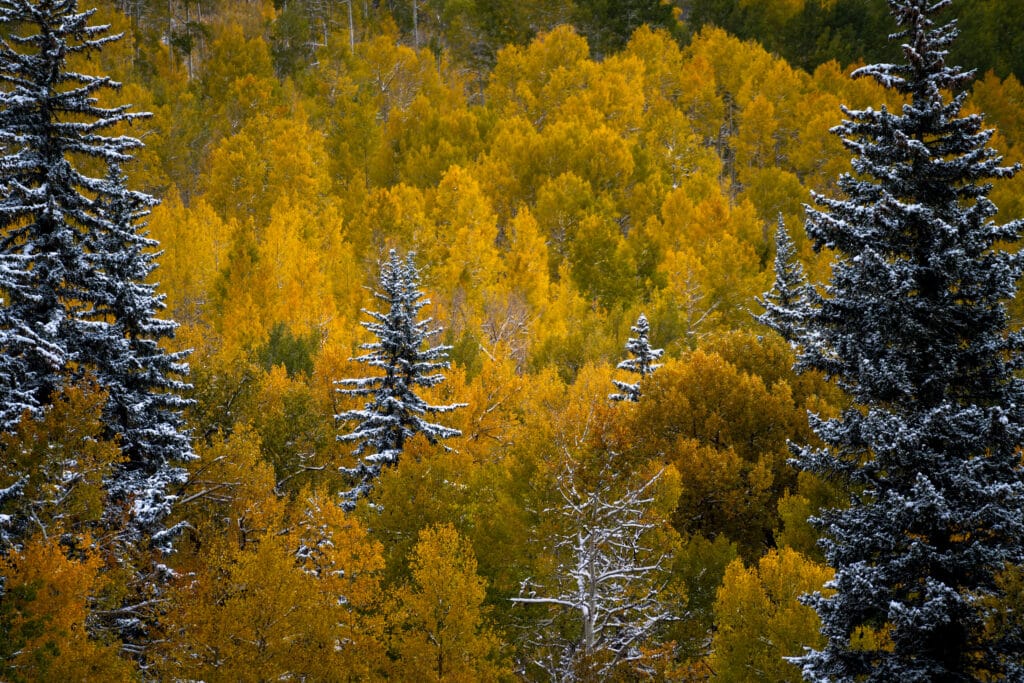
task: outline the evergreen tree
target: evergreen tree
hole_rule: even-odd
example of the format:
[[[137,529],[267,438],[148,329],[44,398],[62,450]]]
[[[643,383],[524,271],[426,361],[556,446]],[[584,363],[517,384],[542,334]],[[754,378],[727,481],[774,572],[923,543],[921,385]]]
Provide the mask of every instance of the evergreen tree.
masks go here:
[[[655,362],[663,355],[663,349],[653,349],[649,343],[649,324],[645,315],[641,313],[635,325],[630,328],[635,337],[628,338],[625,349],[634,356],[619,363],[616,368],[639,374],[641,380],[661,366]],[[613,401],[639,401],[640,393],[640,381],[632,384],[612,379],[613,384],[623,393],[611,393],[608,398]]]
[[[127,461],[109,484],[114,499],[131,504],[132,529],[154,531],[170,509],[165,487],[184,473],[168,463],[193,457],[179,417],[184,401],[175,394],[185,386],[173,377],[186,371],[179,355],[165,353],[158,343],[172,334],[175,324],[154,317],[162,302],[144,281],[153,268],[152,243],[136,233],[135,221],[140,211],[156,202],[145,194],[128,191],[118,169],[142,143],[133,137],[103,134],[113,127],[149,115],[129,112],[129,104],[106,109],[97,105],[99,93],[120,87],[109,78],[76,72],[69,63],[73,56],[90,56],[121,36],[109,34],[109,27],[89,25],[95,10],[79,11],[77,0],[0,0],[0,217],[0,363],[0,428],[11,431],[26,411],[39,417],[59,391],[88,375],[95,376],[111,401],[105,413],[109,433],[121,435]],[[102,169],[97,177],[81,169]]]
[[[171,500],[164,494],[169,485],[186,481],[186,470],[174,464],[194,457],[181,413],[191,402],[181,395],[191,387],[179,379],[189,372],[184,360],[187,352],[169,352],[160,345],[161,340],[173,338],[178,323],[156,317],[165,306],[164,299],[147,280],[155,268],[157,242],[146,237],[142,220],[156,201],[150,196],[127,189],[126,178],[115,164],[108,175],[108,196],[99,204],[108,222],[107,229],[87,235],[85,241],[90,266],[103,275],[95,292],[95,307],[78,316],[85,330],[99,330],[83,346],[95,364],[98,380],[110,395],[103,417],[109,430],[119,435],[126,462],[118,469],[109,485],[109,493],[114,501],[132,501],[135,525],[152,533],[169,512]]]
[[[63,384],[67,362],[77,359],[69,345],[72,300],[88,300],[89,272],[80,245],[82,233],[99,226],[91,207],[96,181],[79,173],[71,164],[70,156],[126,159],[134,141],[102,137],[96,131],[132,117],[123,110],[96,108],[94,94],[111,81],[67,72],[68,55],[99,50],[107,39],[100,28],[88,27],[88,14],[74,13],[72,2],[34,4],[23,0],[5,0],[0,3],[0,84],[0,141],[4,153],[0,160],[0,285],[5,294],[0,316],[0,379],[3,428],[10,429],[26,409],[36,413]]]
[[[367,495],[383,466],[396,466],[407,438],[422,433],[431,443],[462,434],[458,430],[427,421],[425,415],[449,412],[466,404],[429,405],[415,393],[417,387],[429,388],[444,381],[444,375],[437,371],[450,367],[446,355],[451,347],[442,345],[422,347],[442,330],[432,326],[432,319],[417,320],[420,310],[430,303],[419,289],[420,276],[411,252],[404,261],[391,249],[388,259],[381,266],[376,297],[387,305],[386,313],[364,310],[374,321],[360,323],[378,338],[377,342],[364,344],[360,347],[369,353],[352,359],[382,371],[384,375],[338,380],[339,392],[346,395],[371,397],[363,409],[346,411],[335,417],[340,422],[357,422],[353,431],[338,436],[339,441],[357,443],[352,454],[363,459],[355,468],[343,468],[343,473],[355,480],[355,487],[344,495],[344,507],[351,509],[359,497]]]
[[[992,606],[1002,602],[1000,571],[1024,562],[1024,489],[1019,445],[1024,441],[1024,382],[1019,376],[1023,335],[1010,329],[1005,304],[1024,268],[1022,257],[1001,247],[1020,238],[1022,223],[996,224],[987,180],[1011,176],[1017,169],[1002,167],[980,116],[960,113],[971,74],[945,64],[946,49],[957,33],[953,24],[936,26],[931,16],[950,3],[930,0],[890,0],[890,9],[902,30],[893,37],[904,42],[905,63],[868,65],[856,71],[906,96],[902,110],[843,110],[847,118],[836,130],[853,154],[853,171],[838,180],[846,198],[814,197],[822,210],[809,210],[806,227],[816,247],[835,251],[832,278],[820,300],[806,306],[797,367],[822,370],[850,394],[854,404],[837,418],[811,420],[825,448],[805,447],[795,457],[800,468],[849,485],[850,507],[823,511],[816,520],[824,530],[823,550],[836,573],[829,596],[818,593],[805,598],[819,613],[827,645],[795,659],[809,681],[950,681],[1022,679],[1020,634],[991,628]]]
[[[773,288],[758,301],[765,309],[765,313],[757,317],[758,321],[776,331],[786,340],[792,343],[798,338],[802,327],[807,307],[815,302],[816,292],[807,282],[802,266],[796,258],[796,250],[785,226],[783,218],[780,213],[775,239],[776,253],[774,261],[775,281]]]

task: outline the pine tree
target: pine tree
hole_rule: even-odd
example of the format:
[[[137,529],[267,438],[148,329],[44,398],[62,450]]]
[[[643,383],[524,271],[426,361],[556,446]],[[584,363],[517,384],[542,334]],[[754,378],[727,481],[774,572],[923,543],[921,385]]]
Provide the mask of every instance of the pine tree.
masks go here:
[[[0,428],[11,431],[26,412],[40,417],[58,392],[88,376],[94,376],[111,400],[105,413],[109,435],[120,434],[128,460],[109,484],[113,499],[131,503],[132,531],[153,532],[169,511],[168,484],[182,479],[183,471],[169,463],[194,457],[179,415],[185,403],[176,393],[186,387],[174,377],[186,371],[181,356],[164,352],[158,343],[172,335],[174,323],[154,318],[162,303],[145,280],[153,268],[152,243],[136,233],[138,213],[156,202],[149,195],[128,191],[118,169],[142,143],[131,136],[103,134],[112,127],[150,115],[128,112],[129,104],[105,109],[96,104],[100,93],[120,87],[108,77],[89,75],[72,70],[71,57],[92,55],[121,36],[109,34],[109,27],[89,25],[95,10],[79,11],[77,0],[0,0],[0,261],[0,289],[4,298],[0,311]],[[102,169],[98,177],[79,169]]]
[[[653,349],[649,343],[649,324],[645,315],[641,313],[631,331],[635,336],[628,339],[625,349],[634,356],[619,363],[616,368],[639,374],[641,380],[652,373],[662,365],[655,363],[662,355],[664,349]],[[639,401],[640,393],[640,381],[633,384],[612,379],[613,384],[623,393],[613,393],[609,395],[609,400],[616,401]]]
[[[95,92],[112,85],[111,80],[69,72],[66,61],[71,54],[96,52],[109,40],[102,27],[88,27],[89,13],[76,13],[74,1],[33,3],[23,0],[0,0],[0,25],[5,29],[0,41],[0,80],[5,86],[0,94],[0,139],[5,153],[0,160],[0,231],[0,284],[5,294],[4,308],[0,309],[0,341],[5,411],[4,426],[9,428],[25,408],[36,413],[65,382],[68,362],[79,360],[67,341],[72,335],[74,301],[90,301],[91,276],[81,245],[83,233],[100,228],[102,223],[93,210],[93,196],[102,182],[78,172],[71,162],[88,156],[123,161],[138,142],[129,138],[109,138],[98,134],[103,129],[137,116],[122,108],[106,109],[95,106]]]
[[[834,251],[833,275],[820,300],[806,305],[799,337],[798,368],[821,370],[851,395],[853,405],[835,419],[812,418],[812,427],[826,446],[799,449],[795,460],[800,468],[849,485],[850,507],[823,511],[816,520],[825,532],[822,548],[836,572],[829,595],[815,594],[805,598],[819,613],[827,645],[795,659],[809,681],[950,681],[1022,679],[1020,634],[987,629],[988,605],[1001,603],[1000,571],[1024,562],[1024,498],[1020,450],[1024,437],[1024,381],[1018,376],[1024,337],[1010,328],[1005,305],[1024,269],[1022,257],[1001,247],[1020,238],[1024,223],[995,224],[988,180],[1012,176],[1017,169],[1002,167],[980,116],[960,113],[971,74],[945,64],[946,51],[956,34],[955,24],[936,25],[931,16],[950,3],[930,0],[890,0],[890,9],[902,30],[893,37],[904,42],[905,63],[868,65],[853,74],[870,78],[906,97],[899,113],[887,109],[843,110],[847,118],[836,130],[853,154],[853,171],[838,180],[845,198],[814,197],[821,210],[809,210],[806,228],[816,247]]]
[[[357,443],[352,454],[363,459],[355,468],[344,468],[343,473],[355,481],[355,487],[344,495],[344,507],[351,509],[359,497],[367,495],[383,467],[397,465],[406,440],[420,433],[432,443],[462,434],[458,430],[427,421],[425,415],[449,412],[466,404],[431,406],[414,392],[417,387],[430,388],[444,381],[444,375],[437,371],[450,367],[446,357],[451,346],[441,345],[422,347],[442,330],[432,326],[432,319],[417,320],[420,310],[430,303],[419,289],[420,276],[411,251],[404,262],[392,249],[387,260],[380,265],[379,288],[374,295],[388,306],[386,313],[364,310],[374,321],[360,323],[378,338],[377,342],[364,344],[360,347],[369,353],[352,359],[382,371],[384,375],[338,380],[339,392],[346,395],[371,397],[363,409],[346,411],[335,417],[340,422],[357,422],[353,431],[338,436],[339,441]]]
[[[146,237],[142,220],[156,202],[151,196],[129,190],[118,166],[113,165],[108,176],[108,196],[99,204],[108,224],[106,230],[89,234],[84,241],[92,268],[103,275],[95,290],[95,307],[78,315],[85,329],[99,330],[85,347],[96,366],[97,379],[110,395],[103,417],[109,429],[119,435],[126,461],[109,483],[109,494],[114,501],[132,501],[134,526],[152,533],[169,513],[171,500],[165,493],[168,486],[186,481],[186,470],[175,464],[194,458],[181,413],[191,402],[181,395],[191,387],[179,378],[187,375],[186,352],[167,352],[159,342],[173,338],[178,323],[157,317],[165,299],[147,279],[156,268],[157,242]]]
[[[755,319],[774,330],[787,341],[792,343],[799,337],[806,309],[816,301],[816,292],[807,282],[802,266],[796,258],[796,250],[780,214],[775,238],[776,252],[774,261],[775,279],[773,288],[758,301],[765,309],[765,313]]]

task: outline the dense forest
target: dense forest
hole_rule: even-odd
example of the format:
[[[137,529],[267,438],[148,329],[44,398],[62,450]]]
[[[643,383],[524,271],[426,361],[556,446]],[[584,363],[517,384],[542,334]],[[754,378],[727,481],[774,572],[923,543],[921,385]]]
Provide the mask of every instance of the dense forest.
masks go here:
[[[1024,226],[1024,178],[1011,168],[1024,155],[1024,20],[1011,1],[960,0],[935,12],[922,0],[346,0],[0,0],[0,680],[604,681],[996,680],[1024,675],[1024,550],[1020,453],[1024,415],[1016,242]],[[946,61],[978,69],[972,76],[944,65],[944,24],[956,18],[962,31]],[[964,490],[978,513],[958,519],[946,489]],[[881,577],[885,553],[921,580]],[[936,280],[912,287],[898,278],[905,262]],[[851,590],[883,596],[848,617]],[[948,451],[965,454],[955,474],[942,470]],[[896,543],[871,535],[892,521]]]

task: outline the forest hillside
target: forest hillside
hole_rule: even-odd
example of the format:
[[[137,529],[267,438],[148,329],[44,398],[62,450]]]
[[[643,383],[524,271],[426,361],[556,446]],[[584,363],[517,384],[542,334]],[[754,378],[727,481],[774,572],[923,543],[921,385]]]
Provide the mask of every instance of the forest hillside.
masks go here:
[[[1019,374],[1024,303],[1015,296],[1024,181],[1011,167],[1024,157],[1024,29],[1013,1],[958,0],[945,10],[919,0],[494,0],[167,0],[0,0],[0,394],[0,680],[606,681],[995,680],[1021,675],[1024,538],[1020,536]],[[914,511],[888,540],[846,514],[885,501]],[[946,61],[978,69],[973,77],[947,70],[942,26],[955,17],[962,29]],[[844,596],[860,589],[886,598],[843,622]],[[893,556],[920,574],[881,576]]]

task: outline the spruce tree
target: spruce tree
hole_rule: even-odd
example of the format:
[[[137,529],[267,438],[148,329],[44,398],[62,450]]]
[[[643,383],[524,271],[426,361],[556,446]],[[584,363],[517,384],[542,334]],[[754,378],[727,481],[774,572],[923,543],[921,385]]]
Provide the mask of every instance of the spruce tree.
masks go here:
[[[425,415],[449,412],[465,404],[430,405],[414,392],[418,387],[430,388],[444,381],[444,375],[437,371],[450,367],[446,356],[451,347],[443,345],[430,346],[428,342],[442,331],[430,319],[418,320],[420,310],[430,303],[419,289],[420,276],[411,251],[403,261],[392,249],[387,260],[381,264],[378,290],[374,296],[386,305],[387,312],[363,311],[374,320],[360,323],[379,340],[360,347],[368,353],[353,359],[384,373],[367,377],[338,380],[339,392],[346,395],[370,397],[363,409],[346,411],[335,416],[339,422],[356,422],[354,430],[338,436],[338,441],[356,443],[353,455],[362,458],[355,468],[343,468],[342,473],[354,480],[354,487],[343,495],[345,508],[351,509],[358,498],[367,495],[383,467],[397,465],[406,440],[420,433],[431,443],[462,434],[459,430],[427,421]]]
[[[94,291],[94,307],[79,314],[80,326],[95,332],[83,347],[95,365],[96,377],[110,395],[103,416],[108,429],[118,434],[126,461],[119,467],[108,487],[113,501],[131,501],[137,527],[153,532],[170,511],[171,500],[164,494],[169,485],[184,483],[187,472],[177,464],[194,457],[181,413],[191,402],[181,395],[191,387],[179,379],[187,374],[186,352],[168,352],[159,342],[173,338],[178,323],[156,316],[165,307],[164,298],[147,279],[156,268],[157,242],[146,237],[143,219],[156,202],[151,196],[127,189],[127,179],[114,164],[108,174],[108,195],[99,205],[108,223],[105,230],[88,234],[84,241],[91,267],[102,275]]]
[[[802,328],[807,307],[816,301],[816,292],[807,282],[802,266],[796,258],[796,250],[780,213],[775,237],[776,253],[774,261],[775,279],[773,288],[758,301],[765,309],[765,313],[755,319],[773,329],[792,344],[798,337]]]
[[[635,336],[628,339],[625,348],[633,357],[620,362],[616,368],[638,374],[640,380],[652,373],[662,365],[655,363],[662,355],[664,349],[653,349],[649,342],[649,324],[645,315],[641,313],[631,331]],[[623,393],[613,393],[609,395],[609,400],[616,401],[627,401],[638,402],[640,395],[640,381],[633,384],[612,379],[612,383]]]
[[[1002,245],[1019,240],[1022,223],[995,224],[988,180],[1011,176],[1017,169],[1003,167],[980,116],[961,113],[971,73],[945,63],[946,50],[956,34],[955,24],[936,25],[932,17],[950,2],[929,0],[889,0],[890,8],[901,30],[892,37],[903,42],[904,63],[868,65],[853,74],[872,78],[906,98],[901,109],[844,110],[846,119],[836,130],[853,154],[853,171],[838,180],[844,197],[815,196],[820,209],[808,211],[806,228],[816,247],[834,252],[832,277],[819,300],[808,303],[800,315],[798,368],[821,370],[849,394],[853,402],[838,418],[812,418],[812,425],[825,447],[806,446],[796,453],[798,467],[849,486],[849,508],[823,510],[815,521],[824,529],[823,550],[836,572],[828,593],[805,598],[818,611],[827,645],[795,659],[808,681],[918,681],[1021,680],[1020,634],[991,627],[1003,596],[999,573],[1024,561],[1024,499],[1020,447],[1024,437],[1024,383],[1020,378],[1022,335],[1011,328],[1005,306],[1024,268],[1021,255],[1006,252]]]
[[[109,26],[89,25],[95,10],[79,11],[77,0],[0,0],[0,292],[0,428],[11,431],[25,412],[41,416],[58,390],[93,375],[111,399],[105,414],[110,435],[120,435],[127,461],[110,482],[112,501],[130,505],[131,529],[151,533],[169,512],[168,484],[182,479],[184,471],[170,463],[194,457],[182,427],[180,409],[186,404],[176,393],[186,387],[175,377],[186,371],[180,355],[165,353],[158,343],[172,335],[174,324],[154,317],[162,304],[145,280],[153,266],[152,243],[137,233],[138,213],[156,202],[146,194],[128,191],[118,169],[142,143],[131,136],[107,134],[111,128],[149,115],[129,112],[129,106],[99,107],[99,94],[120,87],[108,77],[87,75],[72,69],[71,59],[92,55],[121,36],[109,34]]]
[[[135,116],[122,108],[106,109],[95,106],[95,93],[111,85],[110,80],[70,72],[67,62],[71,54],[97,52],[108,39],[102,27],[88,27],[89,13],[76,13],[74,2],[2,0],[0,4],[0,84],[0,139],[4,154],[0,161],[0,274],[5,306],[0,311],[0,345],[2,349],[4,387],[16,396],[4,396],[4,405],[16,407],[5,415],[6,427],[19,418],[21,408],[37,412],[66,381],[68,362],[80,360],[71,345],[74,301],[90,302],[93,279],[82,245],[83,235],[104,225],[93,209],[93,200],[102,181],[82,174],[71,163],[89,157],[125,160],[138,141],[101,136],[100,131]]]

